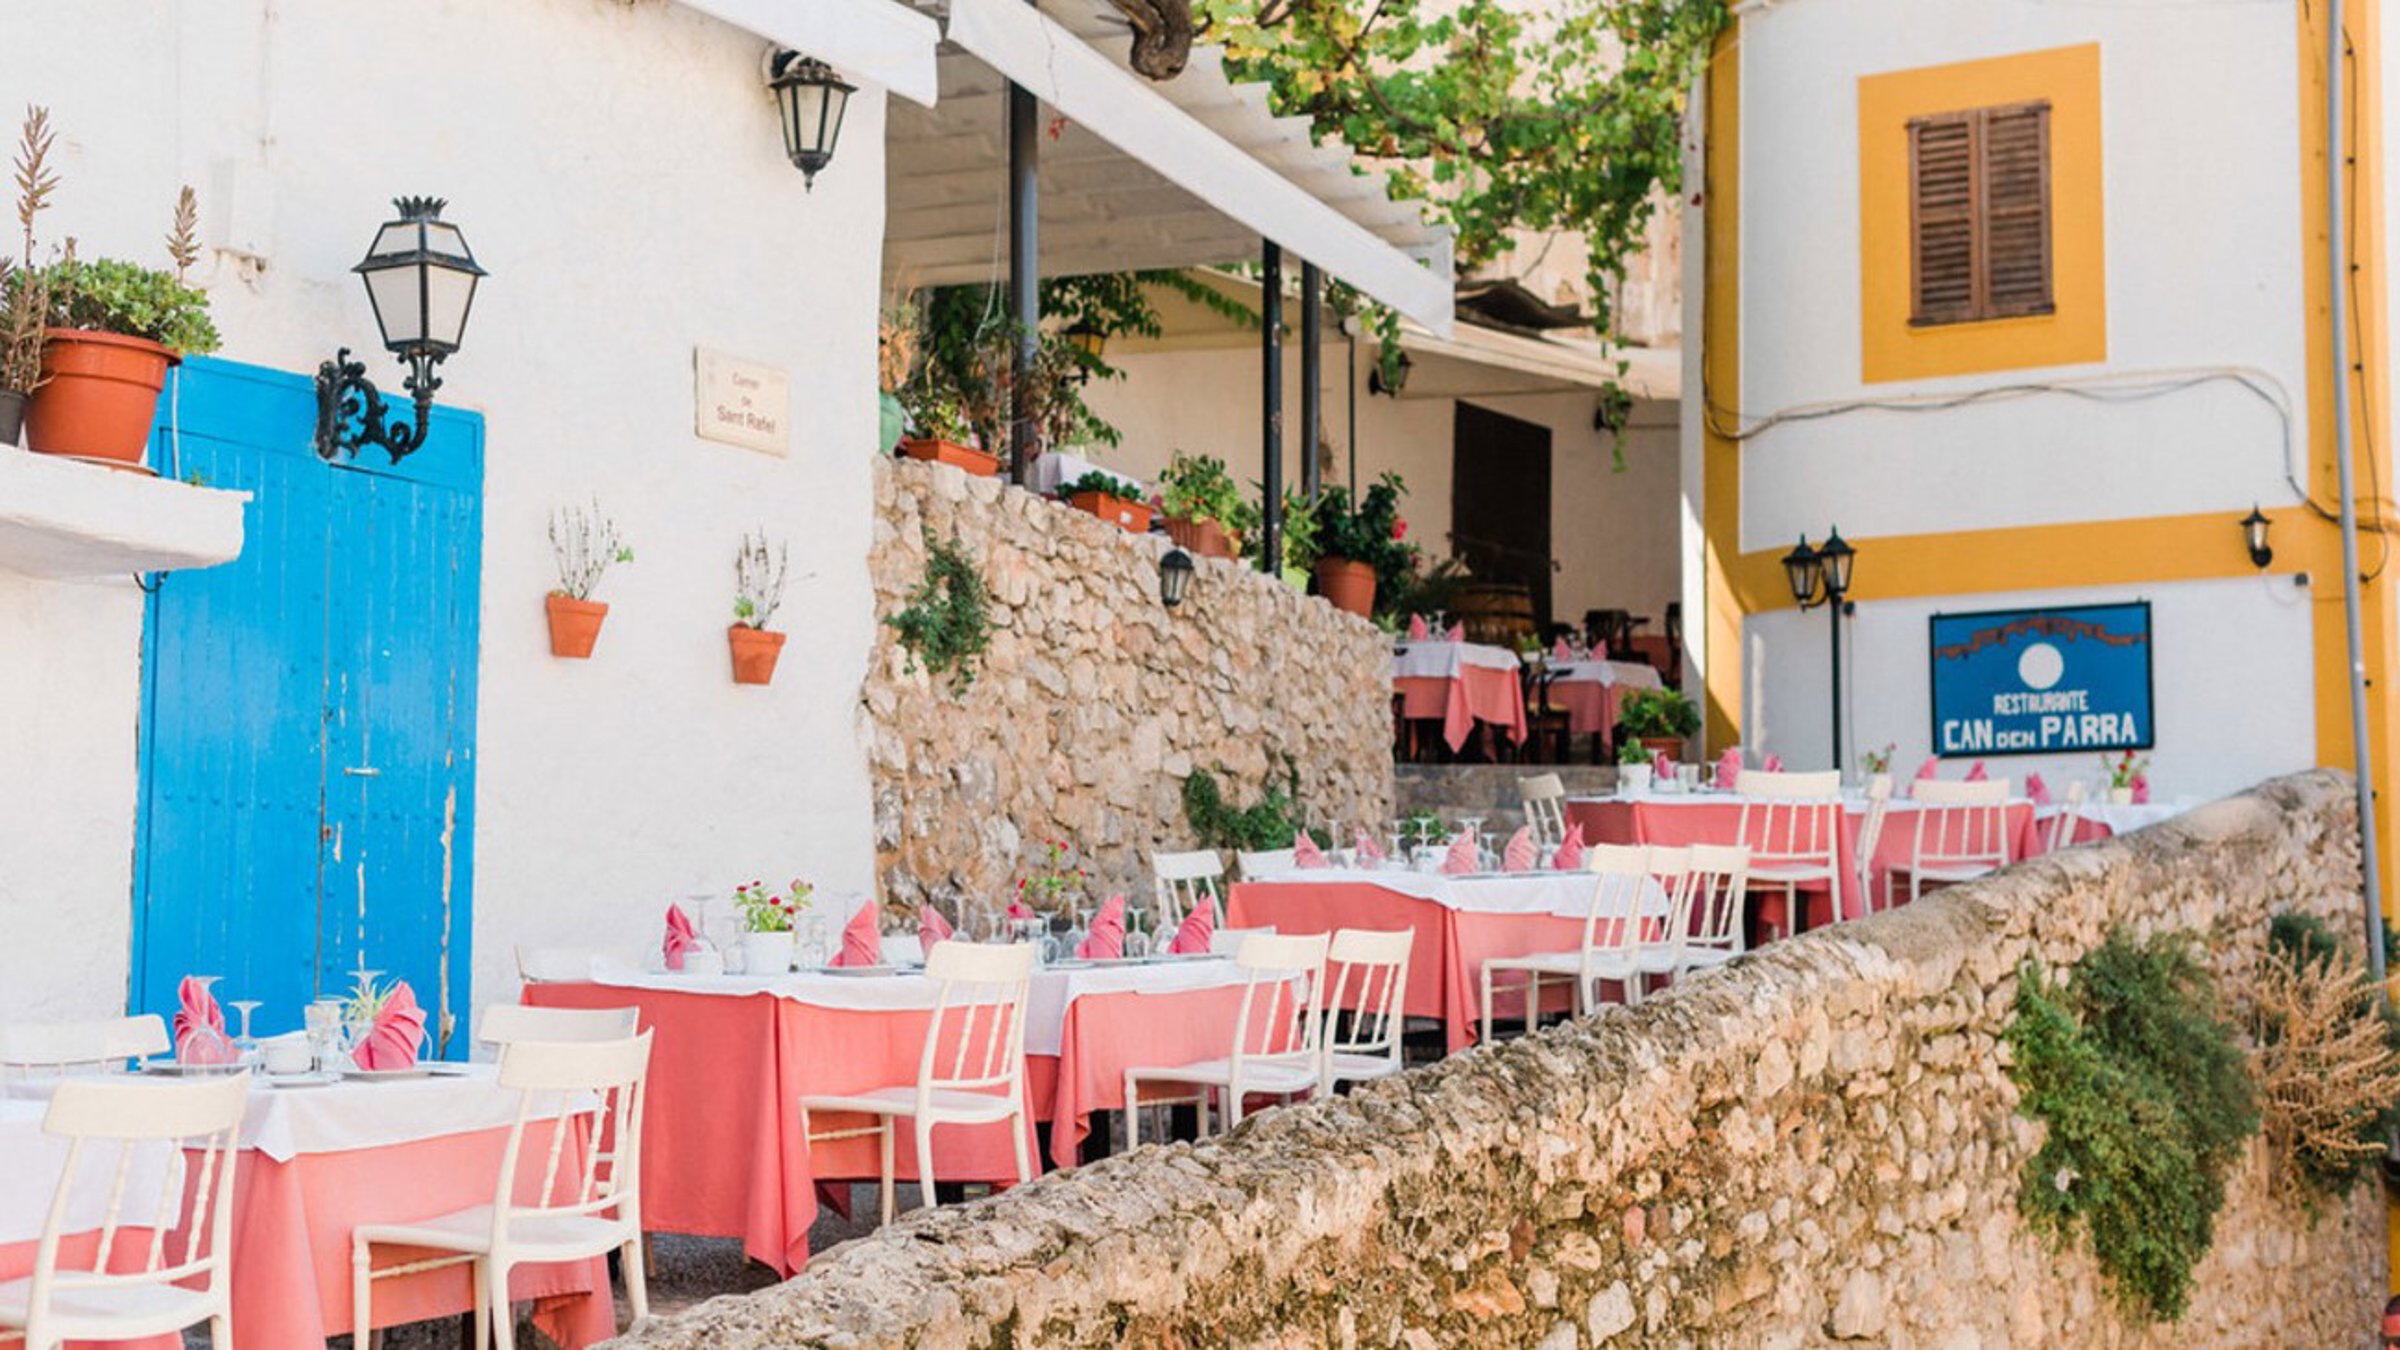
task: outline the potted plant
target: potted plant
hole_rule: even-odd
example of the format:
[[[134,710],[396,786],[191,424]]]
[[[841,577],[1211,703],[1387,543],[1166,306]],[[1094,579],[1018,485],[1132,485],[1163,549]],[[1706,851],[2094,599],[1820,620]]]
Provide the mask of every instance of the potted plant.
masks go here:
[[[549,538],[558,570],[559,585],[546,596],[552,651],[559,658],[588,659],[610,606],[589,598],[611,565],[633,562],[633,550],[623,542],[613,522],[600,511],[596,499],[590,509],[566,508],[554,513],[549,526]]]
[[[1076,509],[1118,525],[1129,533],[1143,534],[1148,532],[1154,509],[1146,502],[1128,495],[1125,480],[1102,471],[1089,471],[1077,479],[1059,488],[1058,495]]]
[[[210,354],[220,345],[204,294],[186,283],[187,270],[196,257],[196,198],[188,185],[181,191],[167,250],[176,267],[172,273],[110,258],[83,262],[70,253],[38,270],[49,301],[39,381],[24,411],[28,445],[36,452],[83,457],[110,464],[141,465],[167,370],[188,355]]]
[[[1348,489],[1337,487],[1321,490],[1313,511],[1315,559],[1314,570],[1319,594],[1342,610],[1364,618],[1372,616],[1379,577],[1388,571],[1398,578],[1413,563],[1414,549],[1402,542],[1407,528],[1398,516],[1398,500],[1405,487],[1397,474],[1386,473],[1353,504]]]
[[[909,458],[951,465],[973,476],[988,477],[999,475],[1001,464],[999,457],[980,448],[980,440],[972,422],[955,396],[943,391],[919,391],[906,400],[908,417],[919,434],[900,438],[900,452]]]
[[[27,112],[13,166],[18,192],[16,211],[22,230],[21,255],[15,260],[0,255],[0,445],[15,446],[20,440],[25,406],[32,393],[43,383],[42,363],[46,342],[46,326],[53,301],[51,277],[34,266],[35,221],[58,182],[47,162],[53,139],[46,108],[32,107]]]
[[[1651,755],[1663,754],[1671,759],[1682,759],[1686,739],[1700,729],[1700,717],[1697,707],[1681,691],[1661,688],[1628,691],[1620,707],[1617,735],[1620,747],[1637,742]]]
[[[1197,555],[1230,560],[1239,556],[1243,537],[1256,525],[1257,511],[1245,499],[1223,460],[1212,456],[1191,456],[1177,450],[1159,479],[1160,507],[1170,539],[1179,547]]]
[[[1617,781],[1621,796],[1638,796],[1646,794],[1650,790],[1653,772],[1653,765],[1650,749],[1640,740],[1628,738],[1621,741],[1617,750]]]
[[[794,969],[796,953],[795,919],[810,907],[813,887],[804,881],[795,879],[786,892],[777,893],[756,880],[735,890],[733,899],[743,927],[742,942],[745,971],[750,974],[782,974]]]
[[[1311,570],[1317,559],[1317,507],[1298,489],[1287,489],[1283,495],[1281,518],[1279,523],[1276,573],[1295,589],[1306,590],[1311,580]],[[1265,531],[1261,528],[1248,533],[1243,540],[1243,556],[1251,562],[1263,562]],[[1254,481],[1254,485],[1264,501],[1264,485]]]
[[[908,424],[908,413],[900,395],[917,369],[923,317],[913,290],[896,293],[879,316],[879,423],[878,454],[890,454],[902,440]]]
[[[2128,750],[2117,756],[2103,756],[2103,765],[2108,778],[2108,802],[2113,805],[2128,805],[2134,802],[2138,789],[2146,786],[2146,771],[2149,761],[2136,755],[2134,751]]]
[[[786,634],[765,628],[782,601],[788,573],[788,542],[771,548],[763,529],[757,535],[745,535],[736,559],[737,596],[734,607],[735,621],[728,629],[734,679],[737,684],[766,685],[772,680]]]

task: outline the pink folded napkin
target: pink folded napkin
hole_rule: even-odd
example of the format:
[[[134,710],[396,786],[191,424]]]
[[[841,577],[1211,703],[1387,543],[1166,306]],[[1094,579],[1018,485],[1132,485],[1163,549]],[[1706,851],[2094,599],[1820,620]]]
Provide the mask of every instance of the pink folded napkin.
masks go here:
[[[426,1017],[406,981],[395,982],[365,1039],[352,1051],[352,1060],[359,1068],[371,1071],[408,1069],[416,1064],[423,1040]]]
[[[1429,625],[1423,613],[1410,615],[1408,637],[1410,641],[1427,641],[1432,636]]]
[[[1607,645],[1604,641],[1594,643],[1588,653],[1588,660],[1606,662],[1609,658],[1609,650]]]
[[[1772,773],[1779,773],[1784,771],[1784,762],[1781,755],[1769,752],[1762,761],[1762,771]]]
[[[178,1063],[197,1065],[232,1064],[239,1056],[225,1032],[223,1013],[204,980],[188,975],[178,984],[179,1009],[173,1019],[176,1056]]]
[[[665,917],[665,934],[662,945],[665,969],[680,972],[684,967],[686,954],[698,947],[698,937],[692,920],[679,904],[670,904]]]
[[[1652,763],[1654,773],[1663,778],[1671,776],[1674,769],[1674,761],[1671,755],[1662,750],[1653,752]]]
[[[877,924],[877,906],[871,898],[860,906],[843,930],[841,948],[832,964],[842,967],[867,967],[882,964],[881,942]]]
[[[1714,780],[1717,789],[1729,791],[1735,789],[1743,766],[1743,756],[1739,746],[1726,749],[1715,766]]]
[[[1439,870],[1445,875],[1457,875],[1475,872],[1479,867],[1480,861],[1475,832],[1470,830],[1460,833],[1451,843]]]
[[[1312,869],[1328,867],[1330,863],[1311,836],[1304,830],[1297,833],[1294,846],[1294,863],[1297,868]]]
[[[2131,800],[2137,804],[2147,804],[2150,799],[2149,785],[2146,774],[2136,774],[2131,782]]]
[[[1963,781],[1976,782],[1988,781],[1988,773],[1984,761],[1978,760],[1973,762]]]
[[[2050,803],[2052,799],[2049,791],[2041,775],[2037,772],[2028,774],[2025,783],[2027,794],[2031,801],[2038,805],[2045,805]]]
[[[1513,873],[1531,871],[1535,865],[1537,855],[1531,827],[1523,825],[1511,836],[1503,850],[1502,871]]]
[[[1215,899],[1204,897],[1198,902],[1179,928],[1169,947],[1170,954],[1209,954],[1216,925]]]
[[[1005,917],[1010,920],[1017,920],[1030,919],[1038,917],[1036,913],[1020,899],[1011,902],[1005,912]]]
[[[1371,833],[1363,827],[1355,831],[1354,852],[1359,862],[1381,862],[1387,857],[1386,852],[1377,842]]]
[[[1920,781],[1936,778],[1939,762],[1938,757],[1928,757],[1917,772],[1915,778]]]
[[[1114,893],[1102,906],[1092,921],[1088,937],[1076,947],[1076,955],[1085,959],[1110,960],[1122,957],[1125,937],[1125,896]]]
[[[1560,846],[1554,854],[1551,864],[1552,870],[1565,871],[1579,871],[1584,865],[1585,842],[1581,825],[1578,821],[1569,825]]]
[[[1563,663],[1572,663],[1576,658],[1575,653],[1567,638],[1561,637],[1554,641],[1551,655],[1553,660]]]
[[[950,940],[954,935],[954,928],[939,911],[929,904],[920,905],[920,943],[924,954],[929,960],[932,949],[940,942]]]
[[[1445,634],[1445,640],[1452,643],[1460,643],[1466,641],[1466,636],[1462,621],[1453,623]]]

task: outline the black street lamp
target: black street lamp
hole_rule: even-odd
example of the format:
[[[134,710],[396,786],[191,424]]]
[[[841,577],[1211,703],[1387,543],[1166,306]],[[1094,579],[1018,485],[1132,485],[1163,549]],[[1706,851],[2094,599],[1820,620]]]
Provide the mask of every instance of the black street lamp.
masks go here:
[[[1172,609],[1180,605],[1186,596],[1196,566],[1190,555],[1180,548],[1171,548],[1161,559],[1159,564],[1161,601],[1165,607]]]
[[[433,368],[459,349],[479,280],[484,276],[457,226],[439,219],[445,202],[439,198],[405,197],[393,201],[398,218],[381,226],[367,256],[352,269],[363,278],[386,349],[409,365],[405,387],[414,399],[414,424],[386,420],[386,399],[344,347],[333,360],[322,363],[315,383],[319,402],[315,450],[326,461],[371,445],[382,447],[394,463],[423,446],[435,392],[442,386]]]
[[[1830,530],[1823,546],[1812,548],[1804,536],[1782,560],[1791,592],[1801,611],[1828,606],[1831,619],[1832,767],[1838,771],[1842,766],[1842,734],[1841,619],[1855,610],[1847,598],[1856,550],[1838,534],[1838,528]]]
[[[2269,530],[2272,522],[2254,505],[2253,510],[2240,522],[2249,556],[2255,567],[2262,570],[2269,566],[2273,557],[2273,551],[2269,542]]]
[[[813,178],[829,164],[835,152],[849,96],[856,87],[844,81],[823,61],[784,49],[772,49],[767,56],[766,81],[776,98],[787,157],[804,174],[804,189],[813,190]]]

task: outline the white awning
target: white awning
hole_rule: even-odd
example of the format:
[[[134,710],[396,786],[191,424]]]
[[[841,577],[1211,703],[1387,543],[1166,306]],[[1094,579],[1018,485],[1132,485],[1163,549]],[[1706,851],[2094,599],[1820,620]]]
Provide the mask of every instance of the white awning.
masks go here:
[[[1289,268],[1308,261],[1440,334],[1452,326],[1450,233],[1424,221],[1420,204],[1390,200],[1382,175],[1356,173],[1347,147],[1316,145],[1307,119],[1274,116],[1262,85],[1231,82],[1216,47],[1194,46],[1185,70],[1172,81],[1152,82],[1129,69],[1129,28],[1106,0],[1047,0],[1043,10],[1016,0],[948,0],[946,36],[959,52],[941,57],[941,102],[933,111],[895,110],[890,129],[887,264],[896,278],[917,285],[995,280],[1004,249],[1005,84],[1012,81],[1032,91],[1063,123],[1046,130],[1041,148],[1041,268],[1048,275],[1230,263],[1256,259],[1262,238],[1283,246]]]
[[[875,84],[922,105],[931,106],[939,95],[936,54],[941,32],[935,20],[893,0],[683,0],[688,6],[787,48],[821,59],[851,81]]]

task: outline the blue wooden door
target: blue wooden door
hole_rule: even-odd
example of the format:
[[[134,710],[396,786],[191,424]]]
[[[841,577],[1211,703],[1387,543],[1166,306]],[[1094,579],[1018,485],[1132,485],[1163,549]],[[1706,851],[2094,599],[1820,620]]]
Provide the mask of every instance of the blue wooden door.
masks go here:
[[[343,991],[360,964],[411,982],[439,1045],[461,1054],[472,925],[472,839],[483,427],[479,416],[438,411],[427,447],[394,467],[376,450],[356,461],[326,465],[312,451],[315,394],[307,378],[228,362],[195,359],[185,365],[150,460],[163,471],[251,494],[242,556],[217,568],[163,575],[148,605],[141,744],[142,804],[135,881],[134,1006],[169,1012],[184,973],[221,974],[220,998],[260,1000],[259,1031],[290,1030],[307,1000]]]

